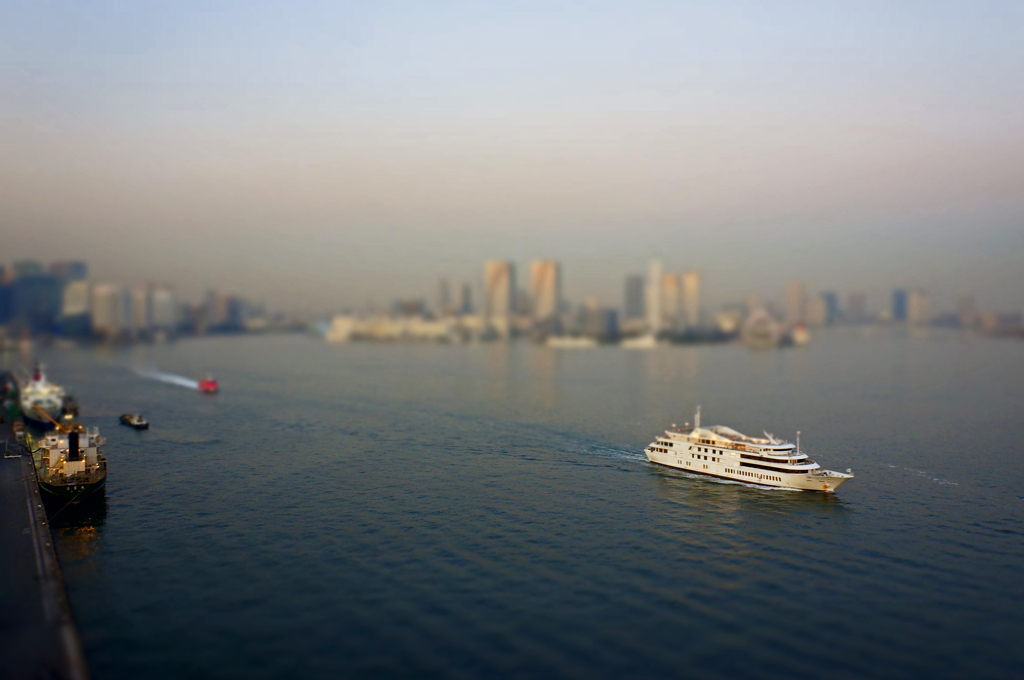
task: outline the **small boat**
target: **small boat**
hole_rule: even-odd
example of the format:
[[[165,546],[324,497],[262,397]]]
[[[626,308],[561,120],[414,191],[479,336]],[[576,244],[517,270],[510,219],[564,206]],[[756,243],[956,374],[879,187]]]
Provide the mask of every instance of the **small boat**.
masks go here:
[[[149,422],[140,414],[124,414],[120,416],[120,422],[123,424],[140,430],[149,428]]]
[[[198,387],[199,391],[209,394],[214,394],[218,392],[219,388],[218,382],[211,377],[213,376],[208,376],[198,382]]]

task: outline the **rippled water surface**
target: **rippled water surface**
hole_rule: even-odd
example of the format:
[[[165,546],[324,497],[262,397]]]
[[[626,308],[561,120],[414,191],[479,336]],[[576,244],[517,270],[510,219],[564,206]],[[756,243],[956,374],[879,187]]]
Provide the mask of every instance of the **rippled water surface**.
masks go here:
[[[1024,418],[1024,344],[945,333],[920,334],[839,329],[805,349],[760,353],[737,346],[564,350],[530,346],[327,345],[304,336],[214,338],[119,350],[43,351],[52,377],[74,390],[88,423],[101,425],[111,466],[105,506],[64,511],[54,522],[66,583],[92,671],[97,678],[482,677],[660,678],[671,677],[1019,677],[1024,671]],[[835,496],[781,491],[697,478],[647,463],[641,450],[658,431],[691,418],[699,402],[705,423],[794,437],[826,467],[857,474]],[[195,378],[213,370],[223,389],[214,397],[143,376],[154,369]],[[154,425],[141,434],[116,423],[120,412],[142,410]]]

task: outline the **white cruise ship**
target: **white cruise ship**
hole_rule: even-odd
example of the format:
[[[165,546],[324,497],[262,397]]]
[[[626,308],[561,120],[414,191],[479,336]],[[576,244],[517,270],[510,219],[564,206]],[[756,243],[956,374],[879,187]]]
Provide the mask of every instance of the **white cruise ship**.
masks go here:
[[[47,380],[42,364],[36,363],[31,378],[20,383],[20,407],[24,418],[42,429],[49,429],[53,423],[45,417],[57,421],[62,418],[66,395],[65,390],[58,385]],[[45,412],[46,416],[42,415],[39,410]]]
[[[667,430],[645,449],[645,453],[651,462],[695,473],[760,485],[831,493],[853,476],[849,469],[846,473],[824,470],[799,449],[799,436],[797,446],[777,439],[766,432],[764,438],[750,437],[725,426],[701,427],[699,406],[692,426]]]

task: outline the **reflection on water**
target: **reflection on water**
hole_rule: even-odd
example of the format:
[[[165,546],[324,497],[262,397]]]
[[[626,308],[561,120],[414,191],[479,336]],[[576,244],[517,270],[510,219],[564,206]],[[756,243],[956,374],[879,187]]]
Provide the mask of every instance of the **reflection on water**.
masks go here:
[[[62,560],[82,560],[94,554],[100,547],[101,536],[108,512],[108,503],[104,489],[75,506],[47,498],[45,502],[51,530],[55,534],[57,546]]]

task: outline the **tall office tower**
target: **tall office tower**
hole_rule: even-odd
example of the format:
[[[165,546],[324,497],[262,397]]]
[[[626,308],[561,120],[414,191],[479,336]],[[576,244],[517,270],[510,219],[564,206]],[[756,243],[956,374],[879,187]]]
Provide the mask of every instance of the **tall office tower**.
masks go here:
[[[73,280],[66,284],[62,293],[62,301],[59,326],[62,335],[69,337],[83,337],[89,334],[90,324],[90,290],[88,282],[84,280]]]
[[[809,326],[824,326],[828,321],[828,313],[827,302],[823,295],[819,296],[812,296],[806,300],[804,315],[804,322]]]
[[[13,268],[15,278],[19,278],[25,276],[35,276],[43,274],[43,268],[42,264],[36,261],[29,260],[25,260],[14,263]]]
[[[922,290],[917,289],[910,291],[907,297],[906,312],[906,319],[909,324],[916,325],[922,325],[927,323],[929,319],[929,310],[927,294]]]
[[[893,291],[892,306],[892,317],[894,321],[906,321],[907,317],[908,295],[906,290],[902,289],[898,289]]]
[[[559,262],[552,260],[536,260],[531,263],[530,270],[529,293],[533,319],[536,324],[551,321],[558,315],[562,305],[562,291],[561,268]]]
[[[501,336],[507,337],[510,332],[510,317],[514,310],[516,289],[515,272],[514,264],[509,261],[499,260],[486,261],[484,267],[484,283],[485,307],[484,312],[487,319]]]
[[[700,319],[700,273],[694,269],[685,273],[682,277],[682,304],[683,320],[687,327],[691,327],[698,326]]]
[[[662,311],[661,292],[662,266],[660,260],[654,259],[649,262],[649,268],[647,285],[646,308],[649,333],[657,334],[662,329]]]
[[[134,287],[131,292],[132,300],[132,306],[131,304],[133,325],[136,331],[148,331],[153,327],[152,314],[152,310],[151,287],[147,284],[141,284]]]
[[[70,281],[80,281],[86,279],[88,270],[86,262],[80,261],[61,261],[50,264],[50,273],[56,276],[65,284]]]
[[[628,321],[638,319],[644,319],[644,281],[642,276],[631,275],[626,277],[625,281],[624,302],[624,319]]]
[[[965,293],[958,296],[957,307],[957,311],[961,326],[969,328],[975,326],[977,318],[974,296],[973,293]]]
[[[20,273],[11,285],[11,295],[12,311],[17,323],[34,334],[52,332],[60,313],[62,302],[62,285],[56,276],[39,273]],[[22,271],[36,271],[31,268],[25,267]]]
[[[681,303],[680,288],[680,276],[673,274],[667,274],[662,277],[661,288],[662,316],[662,323],[670,327],[674,327],[678,323],[680,316]]]
[[[454,306],[457,314],[472,314],[473,312],[471,289],[468,283],[463,283],[456,289],[456,298],[454,302]]]
[[[866,299],[864,292],[849,292],[847,299],[847,308],[846,319],[848,323],[858,324],[867,321]]]
[[[449,284],[446,278],[439,278],[436,285],[434,306],[434,310],[437,316],[443,316],[451,313],[451,297]]]
[[[130,298],[125,290],[115,284],[100,284],[94,286],[92,291],[91,312],[91,325],[94,332],[110,337],[117,336],[128,327],[130,312]]]
[[[152,321],[155,328],[165,331],[171,331],[178,327],[179,319],[178,308],[173,290],[166,286],[157,286],[153,287],[151,299],[152,311]]]
[[[839,299],[837,294],[833,292],[823,292],[819,295],[824,302],[826,307],[826,319],[825,323],[828,325],[833,325],[839,322],[842,316],[839,304]]]
[[[786,322],[792,324],[804,321],[806,298],[806,293],[804,283],[797,281],[791,281],[786,285],[785,292],[785,310]]]

